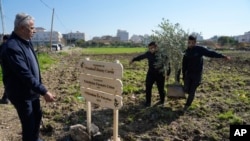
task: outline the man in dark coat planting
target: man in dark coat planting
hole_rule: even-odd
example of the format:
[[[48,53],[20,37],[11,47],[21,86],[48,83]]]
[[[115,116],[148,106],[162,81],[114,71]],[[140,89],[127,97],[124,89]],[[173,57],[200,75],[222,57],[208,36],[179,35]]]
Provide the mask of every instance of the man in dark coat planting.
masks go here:
[[[201,46],[197,46],[196,43],[196,37],[195,37],[191,35],[188,38],[188,48],[185,50],[182,63],[182,70],[184,85],[184,90],[188,95],[188,97],[185,105],[183,110],[186,111],[188,108],[192,103],[194,99],[196,90],[197,88],[200,84],[202,76],[203,66],[203,56],[214,58],[223,58],[227,60],[228,60],[232,59],[228,56],[223,55],[214,51],[213,51]]]

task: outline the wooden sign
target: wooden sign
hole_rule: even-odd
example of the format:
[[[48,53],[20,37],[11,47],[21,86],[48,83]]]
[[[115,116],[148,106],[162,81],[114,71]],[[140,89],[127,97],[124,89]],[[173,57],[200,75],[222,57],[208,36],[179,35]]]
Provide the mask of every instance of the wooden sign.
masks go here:
[[[117,79],[114,79],[104,78],[96,76],[84,74],[81,74],[80,77],[80,81],[82,86],[88,88],[94,89],[96,90],[105,92],[114,94],[115,95],[120,95],[122,94],[122,90],[123,86],[121,80]]]
[[[93,103],[97,104],[101,106],[106,107],[113,109],[119,109],[121,108],[123,104],[122,101],[122,97],[118,95],[115,95],[107,93],[100,91],[98,91],[88,88],[81,87],[81,89],[82,93],[86,100],[87,100]]]
[[[89,60],[89,58],[86,58],[85,60],[81,62],[82,73],[80,77],[80,80],[82,85],[81,87],[81,91],[84,98],[85,96],[87,107],[87,125],[88,133],[90,133],[91,119],[91,102],[97,104],[101,106],[110,108],[114,110],[113,123],[113,136],[112,141],[120,141],[120,139],[118,133],[118,111],[122,106],[123,105],[122,100],[123,99],[121,95],[123,86],[121,80],[123,72],[123,68],[122,64],[117,61],[114,63],[108,62],[104,62]]]
[[[99,76],[111,78],[121,79],[122,77],[123,71],[123,67],[121,63],[117,62],[118,63],[106,62],[96,61],[85,59],[87,60],[83,60],[81,64],[82,72],[86,74],[89,74]]]

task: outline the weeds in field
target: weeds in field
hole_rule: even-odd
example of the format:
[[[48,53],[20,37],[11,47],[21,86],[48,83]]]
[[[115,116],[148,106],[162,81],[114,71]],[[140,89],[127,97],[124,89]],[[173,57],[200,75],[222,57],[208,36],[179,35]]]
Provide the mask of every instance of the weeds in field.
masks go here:
[[[226,112],[218,115],[218,119],[221,120],[230,122],[228,123],[230,124],[242,124],[243,122],[242,118],[234,114],[232,110],[230,110]]]
[[[49,54],[45,53],[41,53],[37,55],[38,57],[38,59],[41,71],[44,71],[50,68],[52,64],[54,64],[56,61],[56,59],[52,58]]]

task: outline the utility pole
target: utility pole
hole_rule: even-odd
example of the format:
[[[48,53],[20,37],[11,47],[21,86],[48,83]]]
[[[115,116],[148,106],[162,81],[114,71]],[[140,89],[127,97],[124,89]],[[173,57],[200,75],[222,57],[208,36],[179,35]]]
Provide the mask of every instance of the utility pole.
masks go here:
[[[70,47],[71,45],[71,38],[72,34],[71,36],[72,32],[72,31],[71,29],[70,36]]]
[[[53,7],[52,18],[51,27],[50,40],[50,48],[52,52],[52,39],[53,25],[54,13],[54,9]]]
[[[2,35],[3,37],[5,33],[4,20],[3,13],[2,4],[2,0],[0,0],[0,10],[1,14],[2,28]],[[2,37],[1,36],[1,38],[2,38]]]

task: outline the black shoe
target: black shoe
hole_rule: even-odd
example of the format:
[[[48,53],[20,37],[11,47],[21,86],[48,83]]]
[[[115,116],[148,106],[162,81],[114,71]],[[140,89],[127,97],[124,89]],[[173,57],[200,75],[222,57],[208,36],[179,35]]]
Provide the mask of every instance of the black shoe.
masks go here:
[[[146,107],[150,107],[151,105],[151,104],[146,102],[144,105]]]
[[[0,104],[9,104],[9,100],[7,99],[1,99],[0,102]]]
[[[164,105],[164,101],[159,101],[154,105]]]
[[[162,99],[160,102],[161,105],[164,105],[164,101]]]
[[[185,105],[183,109],[183,112],[186,112],[188,109],[190,107]]]

